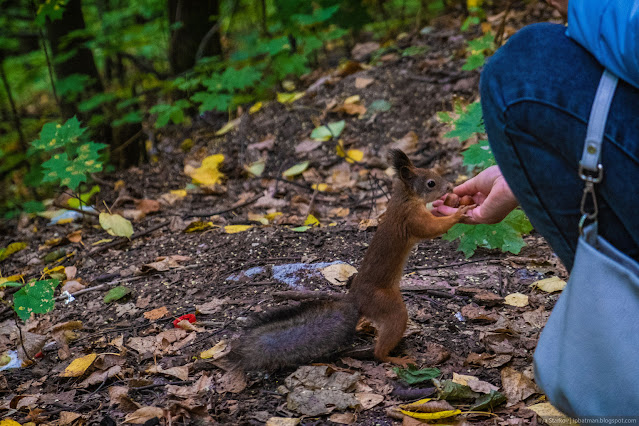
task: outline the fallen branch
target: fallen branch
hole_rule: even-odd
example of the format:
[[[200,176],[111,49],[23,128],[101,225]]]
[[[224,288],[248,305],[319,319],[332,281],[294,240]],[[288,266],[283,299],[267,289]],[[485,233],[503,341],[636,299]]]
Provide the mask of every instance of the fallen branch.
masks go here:
[[[249,205],[254,203],[258,200],[264,195],[258,194],[252,198],[242,203],[226,209],[218,211],[204,213],[200,212],[192,213],[185,216],[185,218],[196,217],[205,217],[223,214]]]
[[[100,253],[109,249],[134,240],[141,237],[145,236],[159,229],[169,225],[170,221],[164,221],[149,228],[144,231],[138,232],[134,234],[128,239],[123,237],[111,242],[97,247],[90,251],[88,254],[90,256]]]

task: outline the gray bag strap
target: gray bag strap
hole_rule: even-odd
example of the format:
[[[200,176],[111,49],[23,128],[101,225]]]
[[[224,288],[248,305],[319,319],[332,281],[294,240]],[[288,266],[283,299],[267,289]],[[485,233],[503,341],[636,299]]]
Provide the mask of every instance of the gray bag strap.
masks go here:
[[[593,184],[601,182],[603,178],[603,167],[599,161],[601,154],[601,148],[604,136],[605,127],[613,97],[618,83],[618,78],[608,71],[604,70],[597,89],[591,110],[584,147],[581,160],[579,164],[579,176],[585,183],[581,204],[581,209],[582,217],[579,224],[580,233],[587,218],[596,222],[598,212],[598,208]],[[593,211],[588,212],[586,208],[586,202],[590,195],[593,205]],[[596,238],[596,231],[593,236]]]

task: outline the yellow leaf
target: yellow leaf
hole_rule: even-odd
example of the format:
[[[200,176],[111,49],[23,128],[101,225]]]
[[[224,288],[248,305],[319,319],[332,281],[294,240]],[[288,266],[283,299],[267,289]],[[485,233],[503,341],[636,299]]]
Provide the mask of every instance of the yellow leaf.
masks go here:
[[[528,296],[520,293],[514,293],[507,295],[504,299],[504,303],[511,306],[520,307],[524,307],[528,305],[529,301]]]
[[[206,222],[202,221],[195,221],[188,225],[186,229],[183,231],[186,233],[199,232],[207,230],[213,228],[218,227],[220,227],[215,225],[211,222],[210,221]]]
[[[171,190],[170,193],[178,197],[183,198],[187,196],[187,191],[183,189],[179,189],[181,190]]]
[[[358,103],[360,100],[360,96],[358,95],[353,95],[355,96],[351,96],[344,100],[343,104],[349,104]]]
[[[406,415],[413,418],[425,420],[433,420],[451,417],[456,415],[461,414],[461,410],[457,409],[453,410],[443,411],[432,413],[424,413],[412,412],[400,409],[401,412]]]
[[[236,233],[243,232],[252,228],[253,228],[253,225],[229,225],[224,227],[224,231],[228,234],[232,234]]]
[[[305,92],[293,92],[291,93],[277,93],[277,101],[283,104],[287,104],[292,103],[301,98],[305,95]]]
[[[354,149],[351,149],[347,151],[346,156],[346,161],[349,163],[359,162],[363,160],[364,155],[363,151]]]
[[[227,133],[233,129],[235,128],[235,127],[239,122],[239,118],[236,119],[231,121],[230,121],[215,133],[216,136],[221,136]]]
[[[263,102],[260,101],[251,106],[249,110],[249,114],[253,114],[259,111],[263,106]]]
[[[99,354],[94,353],[78,358],[74,359],[66,368],[60,375],[60,377],[79,377],[83,375],[86,371],[92,364]]]
[[[269,221],[265,216],[258,214],[248,212],[248,220],[253,221],[259,222],[263,225],[269,225]]]
[[[93,246],[101,244],[108,243],[113,241],[113,239],[102,239],[97,241],[91,244],[93,245]]]
[[[578,423],[572,419],[569,418],[558,410],[550,403],[546,402],[547,403],[540,403],[527,407],[529,409],[535,412],[538,416],[547,421],[552,420],[549,424],[553,424],[578,425]]]
[[[219,166],[224,160],[224,154],[216,154],[207,157],[203,160],[201,165],[198,169],[191,170],[189,174],[195,183],[203,185],[214,185],[220,183],[225,176],[219,171]]]
[[[536,287],[543,291],[550,293],[563,290],[566,285],[566,282],[555,276],[553,277],[537,281],[531,284],[531,287]]]
[[[481,6],[482,2],[482,0],[467,0],[467,7],[468,9],[472,8],[476,8]]]
[[[328,189],[328,185],[325,183],[321,183],[319,184],[314,184],[312,185],[312,189],[322,192],[326,191]]]
[[[314,216],[311,214],[309,214],[306,219],[303,225],[310,226],[318,226],[320,225],[320,221]]]
[[[0,278],[0,286],[7,282],[17,282],[22,281],[23,277],[23,275],[11,275],[11,276],[4,278]]]
[[[21,424],[11,419],[4,419],[0,421],[0,426],[21,426]]]
[[[271,221],[278,216],[282,215],[282,212],[271,212],[273,213],[269,213],[264,217],[270,221]]]
[[[129,238],[133,235],[133,228],[131,222],[123,217],[117,214],[111,214],[103,212],[99,216],[99,220],[101,227],[111,235],[115,236],[119,236]]]
[[[204,359],[208,359],[213,358],[214,360],[219,358],[223,354],[227,347],[227,342],[224,340],[222,340],[209,349],[204,351],[200,353],[200,358]]]

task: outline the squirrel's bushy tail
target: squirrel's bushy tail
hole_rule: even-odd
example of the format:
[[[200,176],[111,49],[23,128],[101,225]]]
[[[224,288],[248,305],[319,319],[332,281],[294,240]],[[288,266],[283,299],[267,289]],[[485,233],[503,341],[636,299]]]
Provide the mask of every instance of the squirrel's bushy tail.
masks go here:
[[[340,350],[352,342],[359,317],[358,311],[352,302],[337,300],[317,300],[302,303],[298,306],[282,308],[258,317],[253,324],[232,346],[231,355],[244,370],[273,370],[284,367],[298,365],[323,358]]]

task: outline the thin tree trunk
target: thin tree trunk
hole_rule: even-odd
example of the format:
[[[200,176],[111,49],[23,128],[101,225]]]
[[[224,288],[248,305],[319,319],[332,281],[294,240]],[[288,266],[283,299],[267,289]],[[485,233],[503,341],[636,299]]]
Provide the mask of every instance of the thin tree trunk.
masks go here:
[[[5,72],[4,65],[4,54],[0,53],[0,77],[2,80],[3,84],[12,112],[14,126],[19,135],[20,147],[22,152],[26,154],[28,148],[26,140],[22,131],[20,119],[12,94],[11,88],[9,84],[8,79]]]

